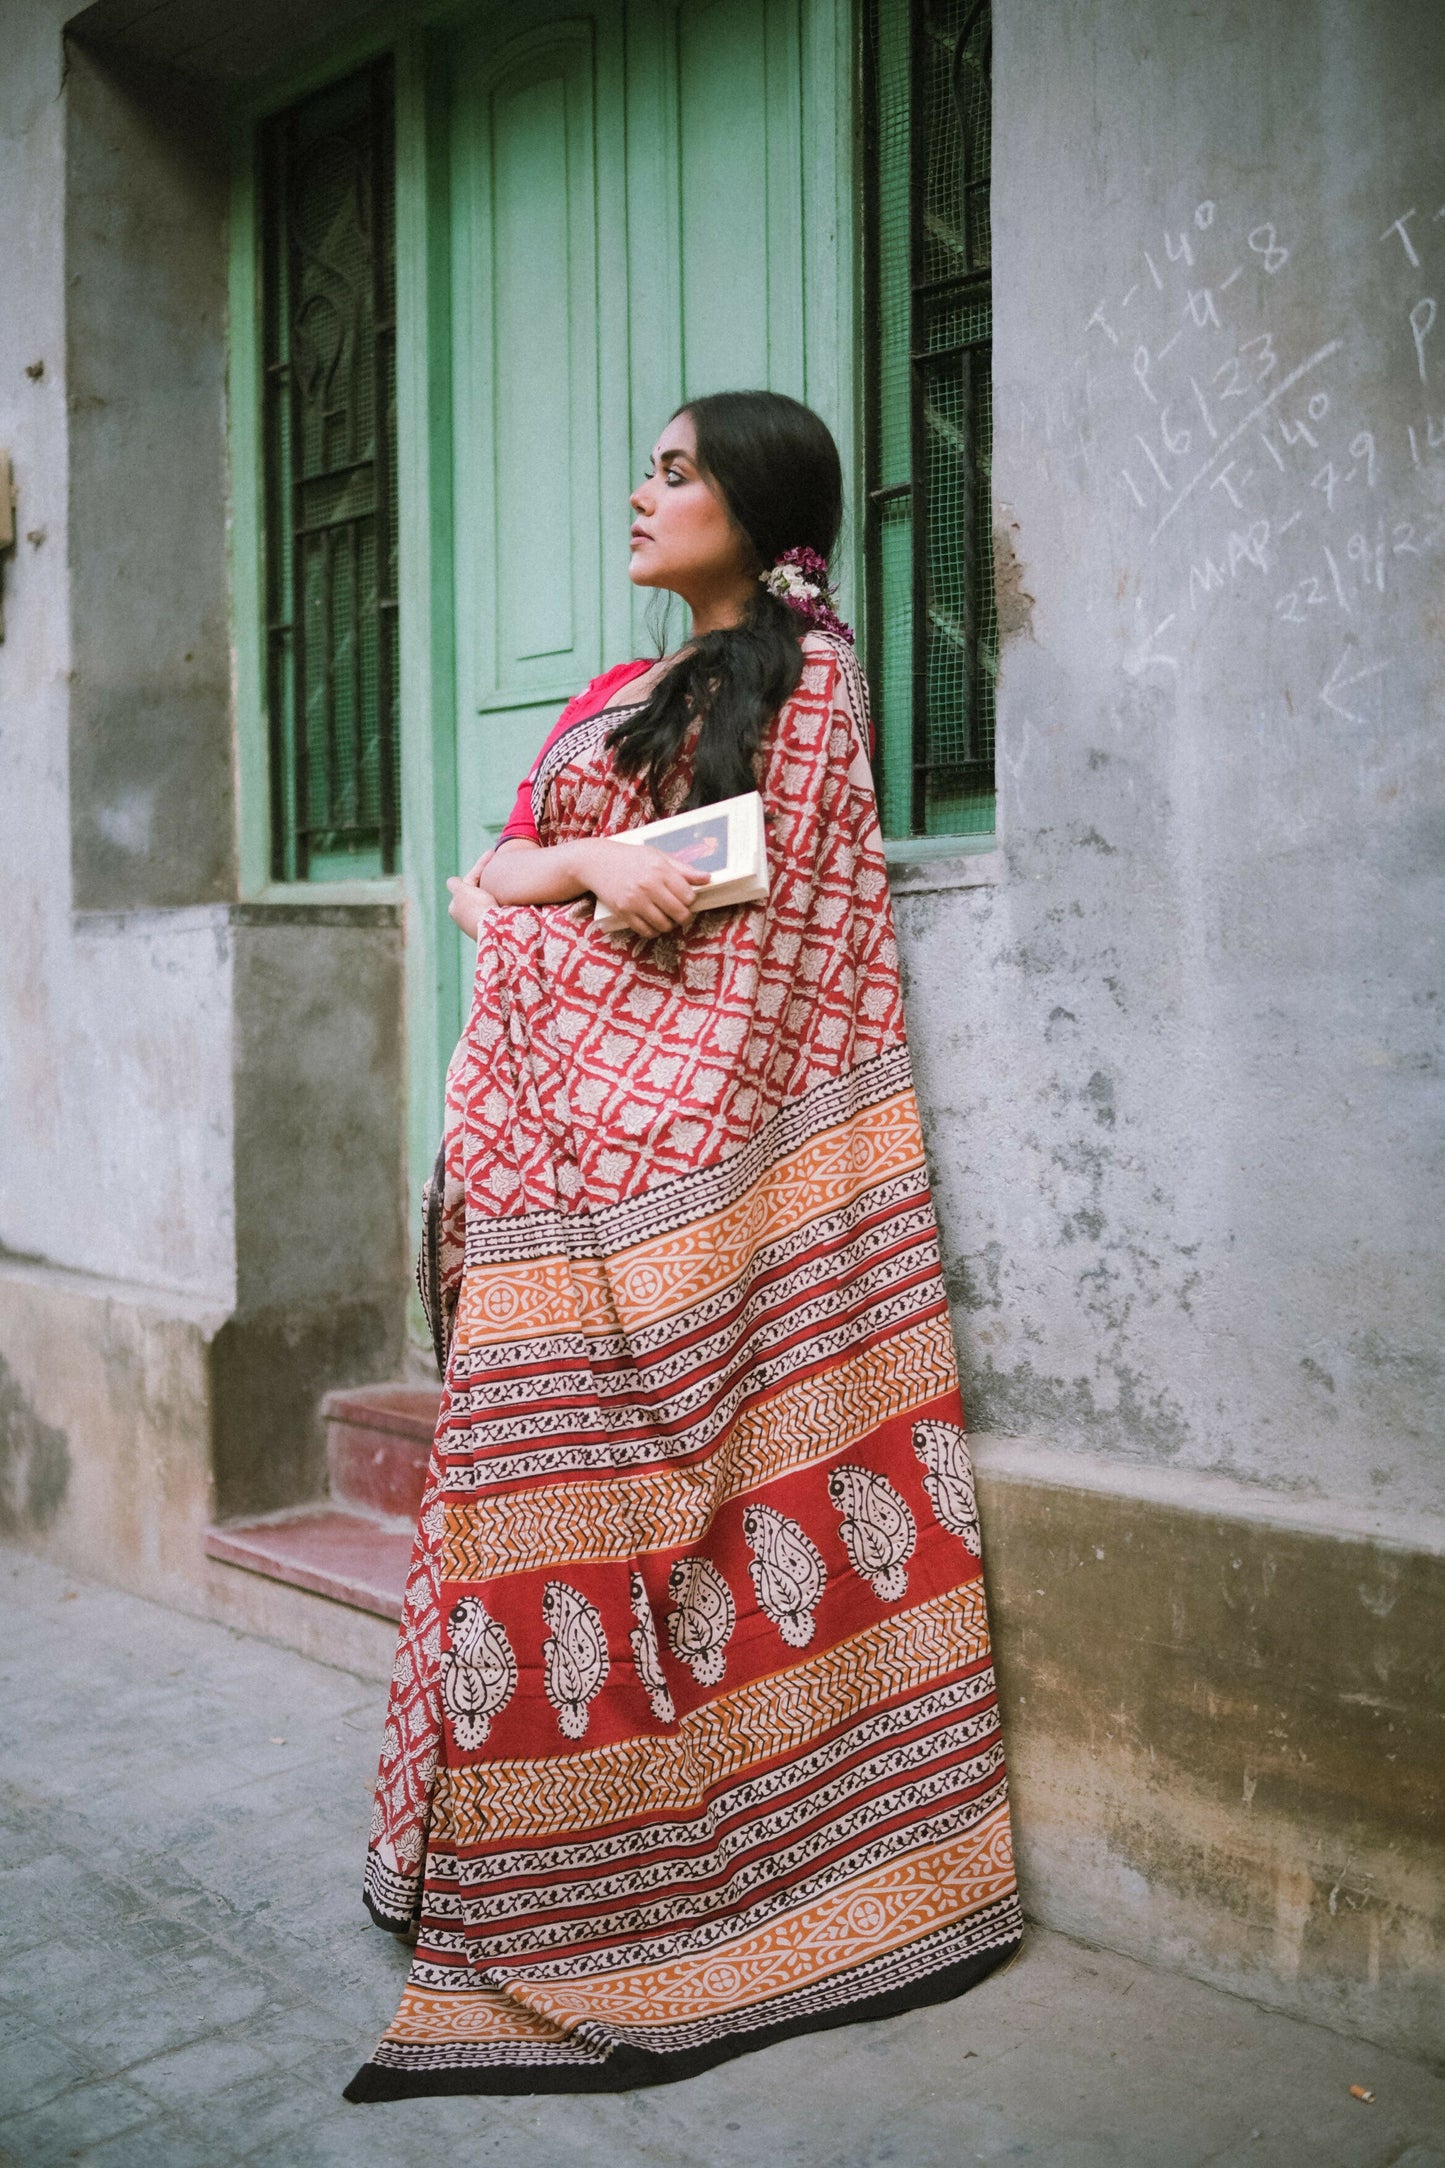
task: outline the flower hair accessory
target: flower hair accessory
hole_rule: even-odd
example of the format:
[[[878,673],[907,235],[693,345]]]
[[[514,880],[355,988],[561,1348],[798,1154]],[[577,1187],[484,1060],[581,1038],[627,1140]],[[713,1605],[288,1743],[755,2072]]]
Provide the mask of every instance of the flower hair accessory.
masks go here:
[[[807,547],[796,547],[783,552],[769,570],[760,575],[761,584],[774,596],[811,625],[853,644],[854,633],[837,615],[826,563],[818,553]]]

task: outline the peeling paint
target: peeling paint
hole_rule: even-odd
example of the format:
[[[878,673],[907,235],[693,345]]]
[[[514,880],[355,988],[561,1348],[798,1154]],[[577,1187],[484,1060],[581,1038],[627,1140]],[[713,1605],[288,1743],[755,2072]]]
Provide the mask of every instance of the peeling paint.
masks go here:
[[[1032,639],[1035,596],[1024,587],[1025,570],[1016,552],[1015,539],[1019,533],[1018,521],[995,527],[993,538],[996,604],[1001,642],[1022,637]]]

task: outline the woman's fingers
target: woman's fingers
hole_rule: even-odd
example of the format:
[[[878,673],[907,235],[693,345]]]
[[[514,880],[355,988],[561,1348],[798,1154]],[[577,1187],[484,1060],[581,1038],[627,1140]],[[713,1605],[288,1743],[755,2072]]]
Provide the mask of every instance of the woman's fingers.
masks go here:
[[[699,883],[688,877],[688,870],[668,861],[649,884],[647,899],[650,906],[661,914],[664,922],[659,931],[680,929],[690,923],[695,914]]]
[[[699,890],[706,885],[707,876],[649,847],[645,876],[650,900],[660,906],[668,915],[670,923],[677,925],[692,916]]]
[[[495,899],[466,877],[453,876],[448,878],[446,884],[449,894],[449,916],[472,940],[477,938],[480,921],[488,909],[494,907]]]
[[[591,870],[593,892],[633,932],[649,939],[687,926],[694,915],[700,889],[707,885],[708,876],[649,846],[622,845],[609,840],[600,843]]]
[[[454,876],[448,878],[446,885],[449,893],[449,915],[460,928],[474,938],[475,932],[470,905],[472,892],[468,891],[467,885],[461,878]]]

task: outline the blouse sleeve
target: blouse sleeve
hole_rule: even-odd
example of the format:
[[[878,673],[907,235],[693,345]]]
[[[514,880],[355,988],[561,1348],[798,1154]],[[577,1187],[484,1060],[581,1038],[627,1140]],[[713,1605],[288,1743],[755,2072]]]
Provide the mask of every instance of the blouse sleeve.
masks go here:
[[[541,758],[540,754],[519,787],[512,811],[501,832],[499,843],[518,838],[538,843],[539,839],[532,808],[531,795],[537,767]]]

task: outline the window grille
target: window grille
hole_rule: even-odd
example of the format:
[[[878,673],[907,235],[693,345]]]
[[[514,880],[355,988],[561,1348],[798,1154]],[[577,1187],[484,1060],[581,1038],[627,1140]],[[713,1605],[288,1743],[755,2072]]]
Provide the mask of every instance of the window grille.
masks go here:
[[[890,834],[987,833],[993,829],[995,697],[998,643],[992,546],[991,484],[990,15],[988,0],[870,0],[865,20],[867,375],[867,557],[870,665],[881,721],[881,791],[885,828]]]
[[[262,130],[260,145],[264,373],[263,414],[266,578],[266,686],[271,759],[272,875],[280,880],[331,879],[394,871],[399,843],[393,120],[391,64],[383,60],[276,115]]]

